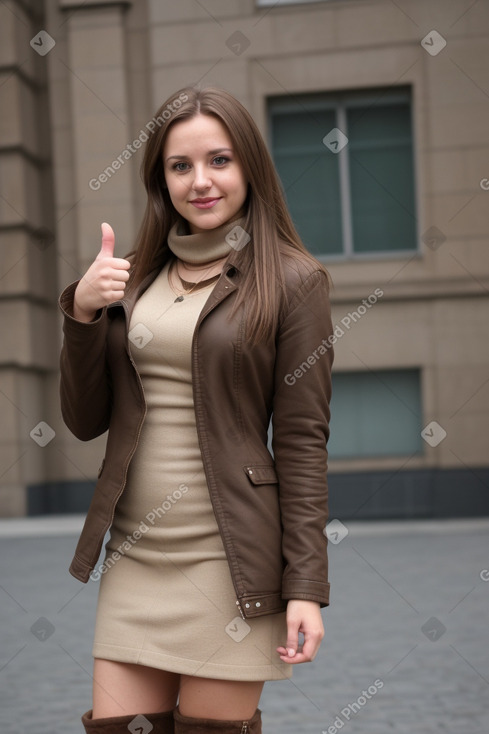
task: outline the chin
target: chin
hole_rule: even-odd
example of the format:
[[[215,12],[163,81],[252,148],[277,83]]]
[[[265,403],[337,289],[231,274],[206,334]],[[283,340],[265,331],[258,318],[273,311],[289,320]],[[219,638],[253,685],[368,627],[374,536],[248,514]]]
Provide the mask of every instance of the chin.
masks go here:
[[[197,230],[206,230],[204,231],[215,229],[220,226],[224,222],[214,220],[214,221],[207,223],[201,222],[197,222],[189,220],[189,226]]]
[[[204,230],[209,230],[214,229],[221,226],[230,220],[234,215],[224,215],[226,216],[218,215],[209,215],[207,216],[200,218],[202,219],[193,217],[187,220],[191,226]]]

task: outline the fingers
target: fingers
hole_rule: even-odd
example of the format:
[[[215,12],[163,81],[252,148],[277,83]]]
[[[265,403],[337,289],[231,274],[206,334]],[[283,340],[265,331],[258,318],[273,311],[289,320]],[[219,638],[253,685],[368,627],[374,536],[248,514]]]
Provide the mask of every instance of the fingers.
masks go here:
[[[282,661],[291,664],[298,664],[304,662],[309,662],[309,660],[306,660],[302,652],[296,652],[293,657],[289,656],[287,652],[287,648],[283,647],[280,647],[276,649]]]
[[[299,647],[299,633],[301,626],[301,620],[299,617],[295,618],[289,616],[287,623],[287,641],[285,647],[285,653],[287,657],[292,658],[296,655]]]
[[[108,257],[112,258],[113,256],[115,244],[115,235],[113,230],[111,226],[107,223],[101,223],[102,236],[102,240],[101,249],[99,255],[102,257]]]
[[[110,267],[115,270],[126,271],[130,269],[130,265],[129,261],[123,258],[114,258],[115,236],[113,229],[108,223],[105,222],[101,224],[102,234],[102,239],[101,248],[97,256],[96,260],[107,259],[111,258]],[[117,280],[125,281],[128,279],[128,275],[116,275]]]
[[[281,646],[277,648],[280,658],[285,662],[291,663],[304,662],[300,659],[303,653],[299,649],[298,639],[299,637],[299,632],[301,621],[299,618],[296,619],[288,617],[287,622],[287,641],[285,646]]]
[[[317,653],[324,635],[324,629],[318,605],[314,603],[289,601],[287,619],[287,641],[285,645],[277,647],[277,651],[282,661],[291,664],[296,664],[313,661]],[[304,634],[304,643],[299,645],[299,632]]]
[[[129,278],[128,268],[123,268],[116,265],[114,260],[112,260],[108,263],[106,268],[104,267],[99,270],[100,276],[109,278],[114,281],[119,282],[127,282]],[[123,260],[122,263],[127,263],[128,261]]]
[[[297,640],[293,644],[288,639],[286,646],[281,646],[276,649],[282,661],[291,664],[298,664],[314,660],[319,649],[323,634],[319,631],[304,635],[304,644],[300,647]],[[290,652],[294,653],[291,656]]]

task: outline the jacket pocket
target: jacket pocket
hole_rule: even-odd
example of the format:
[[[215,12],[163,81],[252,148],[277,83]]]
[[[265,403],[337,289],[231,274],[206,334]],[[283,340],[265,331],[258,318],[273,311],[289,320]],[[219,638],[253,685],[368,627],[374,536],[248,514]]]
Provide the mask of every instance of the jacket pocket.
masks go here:
[[[274,466],[265,464],[251,464],[243,467],[244,470],[250,481],[255,485],[278,483],[278,477]]]

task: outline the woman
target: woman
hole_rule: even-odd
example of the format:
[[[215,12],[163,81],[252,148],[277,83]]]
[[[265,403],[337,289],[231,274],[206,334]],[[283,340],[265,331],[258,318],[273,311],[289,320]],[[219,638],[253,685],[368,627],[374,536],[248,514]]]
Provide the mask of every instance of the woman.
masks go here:
[[[70,572],[81,580],[100,579],[94,646],[93,709],[81,717],[87,732],[151,731],[155,733],[262,732],[258,705],[264,681],[291,678],[293,665],[314,660],[324,633],[320,609],[330,604],[325,529],[327,517],[327,449],[333,356],[328,271],[305,250],[291,222],[273,164],[258,129],[246,109],[230,94],[217,88],[185,88],[164,103],[154,118],[159,124],[147,141],[141,173],[149,197],[135,248],[126,258],[114,257],[115,237],[110,225],[102,224],[102,249],[84,276],[63,291],[59,302],[64,315],[64,341],[61,356],[61,408],[66,425],[80,440],[90,440],[109,430],[105,457]],[[111,527],[104,563],[95,568],[105,533]],[[271,416],[273,429],[272,456],[266,445]]]

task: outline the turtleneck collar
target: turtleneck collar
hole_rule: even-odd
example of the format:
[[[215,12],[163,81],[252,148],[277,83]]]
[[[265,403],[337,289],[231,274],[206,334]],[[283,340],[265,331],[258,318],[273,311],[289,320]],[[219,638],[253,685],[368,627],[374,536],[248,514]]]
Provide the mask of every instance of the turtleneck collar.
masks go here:
[[[244,228],[245,216],[241,216],[216,228],[193,234],[188,234],[188,226],[185,219],[181,219],[174,224],[170,230],[167,239],[169,247],[173,254],[184,262],[192,264],[201,264],[225,257],[235,248],[226,240],[226,236],[236,225]]]

